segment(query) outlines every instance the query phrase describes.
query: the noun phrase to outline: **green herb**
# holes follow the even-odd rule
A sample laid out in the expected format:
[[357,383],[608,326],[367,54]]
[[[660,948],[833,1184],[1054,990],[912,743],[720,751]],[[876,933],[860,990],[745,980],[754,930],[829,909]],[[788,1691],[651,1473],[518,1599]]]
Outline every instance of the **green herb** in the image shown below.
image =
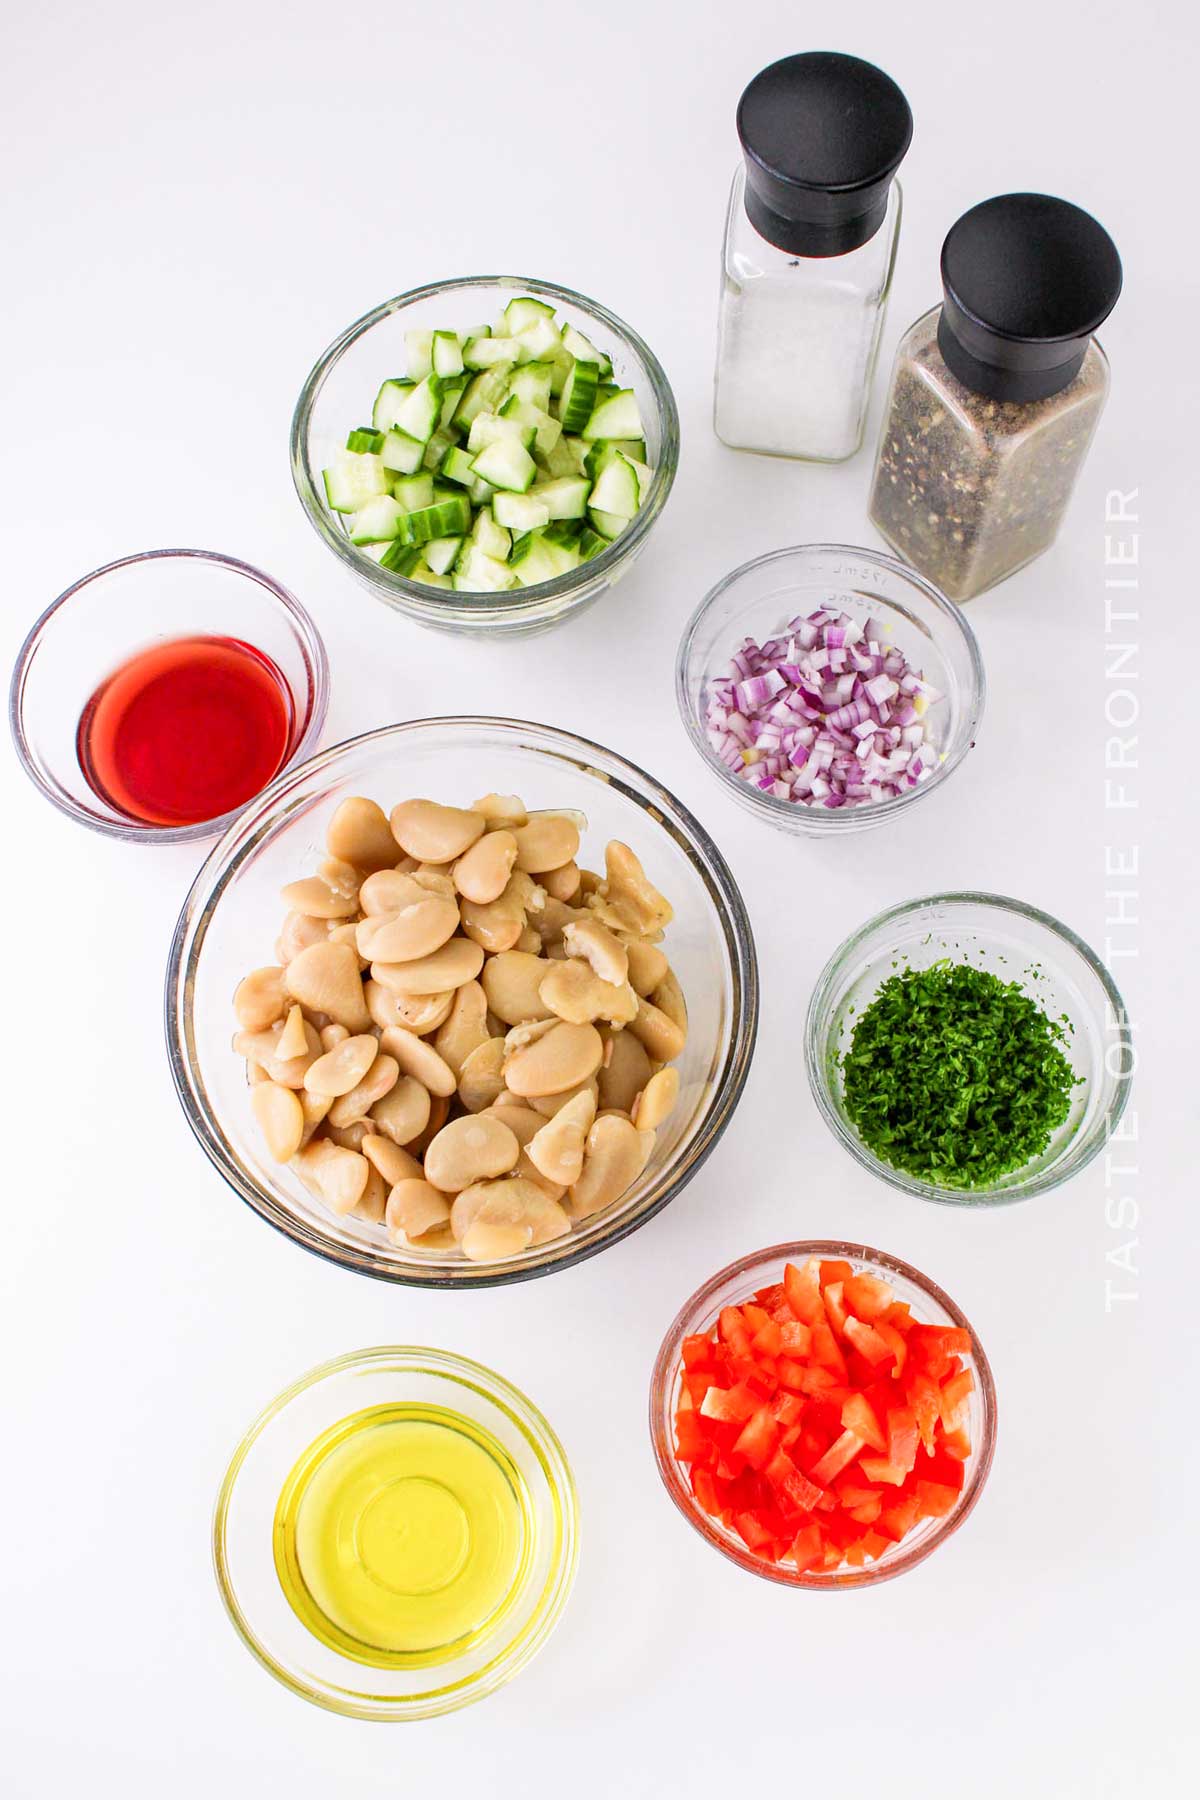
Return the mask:
[[1068,1116],[1072,1089],[1080,1082],[1061,1047],[1068,1035],[1062,1024],[1049,1018],[1016,981],[1006,983],[979,967],[942,961],[922,970],[908,969],[887,978],[857,1022],[842,1061],[845,1108],[869,1150],[889,1164],[939,1186],[970,1189],[990,1186],[1041,1153]]

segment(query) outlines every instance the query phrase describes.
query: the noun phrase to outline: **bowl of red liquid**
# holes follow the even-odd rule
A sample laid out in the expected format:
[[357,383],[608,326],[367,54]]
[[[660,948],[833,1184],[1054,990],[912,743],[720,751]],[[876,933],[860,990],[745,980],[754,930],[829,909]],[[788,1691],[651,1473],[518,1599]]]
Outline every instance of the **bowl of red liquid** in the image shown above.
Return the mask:
[[13,672],[9,719],[18,754],[29,776],[49,801],[74,820],[109,836],[146,843],[184,842],[217,836],[286,766],[311,754],[318,746],[328,703],[329,671],[323,644],[309,615],[285,588],[249,564],[213,552],[182,549],[146,552],[110,563],[73,584],[40,617],[26,639]]

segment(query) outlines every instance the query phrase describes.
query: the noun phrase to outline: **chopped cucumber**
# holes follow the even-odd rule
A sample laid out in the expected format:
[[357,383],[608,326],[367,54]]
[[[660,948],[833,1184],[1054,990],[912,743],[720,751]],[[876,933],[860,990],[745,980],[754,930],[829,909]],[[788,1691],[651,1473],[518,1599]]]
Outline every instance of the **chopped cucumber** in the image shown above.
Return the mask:
[[572,366],[559,399],[559,416],[564,433],[578,434],[591,418],[599,379],[599,368],[595,362],[576,360]]
[[507,337],[478,337],[467,340],[463,350],[463,363],[467,369],[482,370],[501,365],[516,363],[520,356],[520,346],[514,339]]
[[549,507],[539,495],[536,486],[526,495],[497,491],[493,504],[493,513],[497,523],[515,532],[522,533],[549,524],[551,515]]
[[455,445],[446,451],[440,465],[439,472],[443,479],[457,483],[469,489],[476,479],[473,471],[471,454],[460,445]]
[[610,358],[570,322],[560,324],[546,302],[518,293],[493,325],[407,331],[408,372],[384,381],[375,397],[371,424],[355,427],[323,476],[328,504],[365,557],[416,582],[463,591],[497,591],[552,580],[598,554],[623,533],[647,499],[653,479],[635,392],[617,385]]
[[348,451],[356,453],[377,453],[381,451],[384,440],[384,433],[368,427],[359,427],[349,433],[345,447]]
[[464,368],[461,347],[456,333],[441,331],[434,331],[432,339],[432,371],[442,378],[452,378],[462,375]]
[[583,476],[568,476],[535,483],[529,495],[547,508],[549,518],[554,520],[583,519],[586,515],[593,484]]
[[631,519],[639,510],[640,498],[638,476],[632,464],[619,453],[605,468],[591,489],[590,504],[592,508]]
[[402,401],[394,421],[396,427],[422,443],[428,442],[439,422],[441,410],[441,384],[438,377],[430,373],[421,379]]
[[449,572],[464,540],[458,536],[448,536],[428,541],[424,547],[424,560],[429,569],[438,576],[444,576]]
[[352,517],[349,534],[352,542],[362,545],[384,542],[397,538],[401,533],[401,525],[405,515],[402,508],[391,495],[382,495],[368,500]]
[[400,407],[416,383],[406,378],[394,378],[384,381],[377,394],[373,409],[372,424],[375,429],[386,431],[394,425]]
[[607,379],[612,373],[611,359],[601,351],[581,332],[568,322],[563,324],[561,336],[563,348],[573,360],[597,364],[599,379]]
[[636,395],[632,389],[622,389],[599,401],[582,431],[582,436],[590,441],[600,438],[639,438],[644,435]]
[[384,437],[381,460],[386,469],[404,475],[412,474],[421,468],[424,452],[424,446],[404,433],[393,428]]
[[431,373],[433,368],[432,355],[433,339],[434,333],[430,330],[410,330],[405,332],[405,339],[409,378],[418,383]]
[[407,576],[416,568],[421,558],[421,552],[419,547],[404,544],[399,538],[388,544],[379,560],[381,565],[402,576]]
[[331,510],[341,513],[355,513],[371,499],[388,493],[388,478],[381,457],[370,453],[359,454],[347,451],[342,453],[333,467],[322,472],[327,500]]
[[503,328],[511,336],[515,336],[525,329],[536,325],[541,321],[553,321],[554,308],[530,296],[512,299],[503,310]]
[[[477,516],[472,534],[474,541],[485,554],[501,561],[506,560],[511,549],[511,539],[507,530],[497,523],[492,509],[484,507]],[[505,497],[498,494],[497,499]]]

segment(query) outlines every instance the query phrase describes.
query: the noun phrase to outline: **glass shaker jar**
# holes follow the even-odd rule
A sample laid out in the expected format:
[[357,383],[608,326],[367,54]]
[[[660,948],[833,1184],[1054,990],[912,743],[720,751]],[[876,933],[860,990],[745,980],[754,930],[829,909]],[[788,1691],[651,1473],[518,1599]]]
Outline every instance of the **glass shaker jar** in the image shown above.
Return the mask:
[[754,77],[741,97],[736,120],[745,162],[735,175],[725,231],[714,415],[715,434],[730,447],[787,457],[834,462],[850,457],[859,448],[895,257],[901,212],[900,188],[893,177],[912,140],[912,115],[903,93],[884,72],[852,56],[817,51],[784,58]]
[[891,546],[955,601],[970,599],[1023,567],[1053,544],[1108,394],[1108,362],[1092,335],[1113,309],[1122,287],[1121,262],[1111,238],[1092,216],[1064,200],[1033,194],[1015,194],[984,201],[959,219],[946,238],[941,259],[944,302],[919,318],[899,344],[880,443],[869,510],[873,524]]

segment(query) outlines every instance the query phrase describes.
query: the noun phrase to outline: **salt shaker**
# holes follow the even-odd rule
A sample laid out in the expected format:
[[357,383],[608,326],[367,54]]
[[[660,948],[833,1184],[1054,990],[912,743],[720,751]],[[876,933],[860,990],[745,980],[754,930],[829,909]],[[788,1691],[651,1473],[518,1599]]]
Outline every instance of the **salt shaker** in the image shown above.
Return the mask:
[[895,258],[901,211],[900,187],[893,177],[912,140],[912,115],[903,93],[883,71],[851,55],[817,52],[785,57],[755,76],[742,95],[736,120],[744,158],[734,178],[725,231],[714,418],[716,435],[732,447],[785,457],[835,462],[851,457],[861,443],[868,397]]
[[1093,334],[1112,311],[1121,290],[1122,266],[1112,238],[1090,214],[1063,200],[1038,194],[1012,194],[985,201],[958,219],[944,242],[941,264],[944,301],[916,321],[898,346],[869,505],[872,522],[890,545],[956,601],[966,600],[1005,579],[1049,548],[1056,536],[1108,394],[1109,365]]

